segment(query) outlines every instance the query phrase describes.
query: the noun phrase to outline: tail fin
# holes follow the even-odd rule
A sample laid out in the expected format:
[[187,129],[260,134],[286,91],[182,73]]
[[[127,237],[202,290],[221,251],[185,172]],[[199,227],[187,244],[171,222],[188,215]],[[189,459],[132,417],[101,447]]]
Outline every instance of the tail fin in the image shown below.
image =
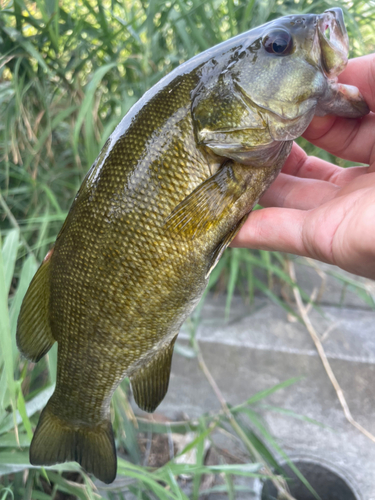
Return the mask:
[[48,402],[41,415],[30,448],[30,461],[32,465],[51,465],[68,461],[77,461],[86,471],[94,474],[97,478],[106,483],[112,483],[116,477],[117,461],[112,426],[110,421],[106,420],[95,426],[84,426],[72,425],[56,416],[50,409],[50,402]]

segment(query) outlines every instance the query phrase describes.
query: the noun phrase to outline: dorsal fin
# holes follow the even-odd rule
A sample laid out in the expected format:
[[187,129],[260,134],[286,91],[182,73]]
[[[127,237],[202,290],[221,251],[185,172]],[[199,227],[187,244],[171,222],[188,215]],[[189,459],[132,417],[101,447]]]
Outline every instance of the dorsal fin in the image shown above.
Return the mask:
[[143,410],[149,412],[153,412],[165,397],[168,389],[173,351],[174,344],[177,337],[177,334],[170,343],[163,346],[147,365],[137,370],[130,378],[132,386],[134,399],[138,406]]
[[50,267],[50,260],[53,250],[50,250],[33,278],[24,298],[21,308],[18,320],[16,337],[18,349],[25,357],[31,361],[36,362],[47,353],[55,341],[52,335],[48,316],[50,291],[49,287]]

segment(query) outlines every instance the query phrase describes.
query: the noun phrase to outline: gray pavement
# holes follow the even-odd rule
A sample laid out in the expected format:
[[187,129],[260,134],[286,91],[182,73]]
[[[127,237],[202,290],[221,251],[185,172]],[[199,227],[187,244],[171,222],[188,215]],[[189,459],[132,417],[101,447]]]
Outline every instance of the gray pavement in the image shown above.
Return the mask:
[[[334,465],[360,490],[363,500],[375,500],[375,444],[348,423],[307,330],[299,322],[291,321],[286,312],[265,298],[257,297],[250,307],[239,297],[234,298],[229,319],[224,318],[225,297],[207,298],[197,332],[197,337],[207,365],[227,401],[232,404],[241,403],[257,392],[271,387],[292,377],[301,377],[300,381],[264,400],[263,404],[283,408],[322,423],[325,428],[258,405],[272,435],[289,454],[306,456]],[[310,310],[310,317],[319,335],[325,335],[324,348],[336,376],[341,386],[354,418],[375,435],[375,311],[350,288],[351,275],[347,275],[348,285],[329,278],[318,309]],[[169,392],[157,411],[173,418],[183,412],[191,418],[220,409],[219,402],[199,367],[196,359],[183,356],[177,352],[174,356]],[[314,271],[299,267],[297,271],[301,285],[310,291],[321,282]],[[179,335],[179,346],[188,345],[188,324]],[[330,272],[336,272],[335,268],[324,268]],[[364,289],[368,283],[361,279]]]

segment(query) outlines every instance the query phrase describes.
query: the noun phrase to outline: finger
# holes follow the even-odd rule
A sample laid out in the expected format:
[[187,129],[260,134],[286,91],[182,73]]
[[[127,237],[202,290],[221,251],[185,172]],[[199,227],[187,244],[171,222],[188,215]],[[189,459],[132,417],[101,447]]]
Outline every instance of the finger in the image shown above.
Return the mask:
[[[335,261],[335,254],[342,252],[333,252],[335,235],[347,212],[347,204],[345,199],[336,199],[331,203],[327,203],[314,210],[303,211],[294,209],[274,208],[267,208],[252,212],[230,246],[285,252],[314,258],[324,262],[341,265]],[[349,206],[353,206],[359,196],[353,195]]]
[[242,247],[265,250],[286,252],[304,256],[308,255],[303,243],[301,236],[302,229],[308,212],[293,209],[271,208],[266,208],[251,213],[244,225],[231,244],[234,247]]
[[375,210],[373,201],[374,197],[374,189],[370,187],[358,190],[343,197],[339,197],[315,209],[306,211],[284,208],[267,208],[252,212],[230,246],[286,252],[309,257],[340,266],[350,272],[375,279],[375,271],[374,248],[375,240],[373,231]]
[[297,144],[293,142],[293,146],[291,152],[286,161],[282,169],[283,173],[299,177],[319,179],[329,181],[334,176],[339,174],[342,170],[342,168],[331,163],[317,158],[308,156],[304,150]]
[[[365,190],[375,186],[375,172],[371,172],[366,175],[360,175],[354,178],[348,183],[341,188],[337,196],[342,196],[346,195],[350,193],[354,193],[361,190]],[[347,170],[356,170],[355,168]],[[358,167],[358,169],[362,169],[362,167]],[[374,200],[373,202],[374,206],[375,206]]]
[[343,186],[350,182],[357,177],[368,173],[368,167],[359,167],[343,168],[332,164],[328,162],[313,156],[308,156],[302,148],[295,143],[294,142],[292,150],[287,160],[282,169],[282,173],[304,178],[317,179],[335,184],[339,186]]
[[298,178],[281,172],[262,197],[259,203],[265,207],[276,207],[291,208],[301,210],[309,210],[319,206],[337,196],[341,188],[332,183],[314,179]]
[[353,85],[357,87],[365,99],[371,110],[371,111],[375,112],[375,90],[374,86],[375,78],[375,54],[370,54],[365,56],[360,57],[349,60],[348,64],[344,71],[340,74],[339,79],[340,82],[348,85]]
[[368,167],[355,167],[344,169],[339,167],[340,173],[325,181],[318,179],[295,177],[281,172],[261,198],[259,202],[263,207],[272,207],[291,208],[301,210],[309,210],[318,207],[332,199],[361,189],[365,189],[371,186],[375,186],[375,172],[368,174]]
[[[375,115],[372,113],[361,119],[349,119],[331,116],[321,117],[315,117],[303,136],[311,142],[336,155],[349,160],[364,163],[372,163],[375,158],[374,144],[375,140]],[[375,111],[375,55],[371,54],[360,58],[350,60],[346,69],[339,77],[340,82],[358,87],[369,106],[372,111]]]
[[308,141],[321,148],[341,158],[359,163],[372,164],[375,160],[375,114],[371,113],[363,118],[353,119],[329,116],[323,117],[315,117],[303,135]]

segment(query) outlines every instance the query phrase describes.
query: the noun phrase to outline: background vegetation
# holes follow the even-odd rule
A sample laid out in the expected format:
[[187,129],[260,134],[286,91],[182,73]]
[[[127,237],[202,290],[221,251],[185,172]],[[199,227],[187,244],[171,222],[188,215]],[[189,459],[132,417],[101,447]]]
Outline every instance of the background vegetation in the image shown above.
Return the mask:
[[[282,15],[294,13],[321,12],[332,6],[343,7],[351,41],[351,55],[356,56],[373,51],[375,44],[375,4],[367,1],[243,0],[60,0],[12,1],[0,0],[0,218],[2,242],[0,256],[0,477],[0,499],[11,498],[39,499],[62,498],[62,493],[80,498],[95,498],[100,495],[86,475],[76,465],[64,464],[51,470],[29,469],[28,448],[39,412],[52,392],[56,374],[56,349],[52,350],[41,362],[34,366],[20,359],[15,344],[16,321],[24,293],[39,263],[52,244],[82,179],[108,137],[121,118],[143,93],[173,68],[194,55],[232,36]],[[224,405],[221,413],[202,417],[200,421],[158,425],[134,417],[126,398],[128,387],[126,380],[114,396],[113,413],[117,447],[129,460],[120,460],[121,493],[114,487],[106,488],[106,495],[133,493],[136,498],[195,499],[207,492],[199,488],[204,474],[222,474],[226,480],[220,488],[234,498],[233,475],[268,474],[268,467],[277,466],[270,449],[283,453],[263,426],[252,405],[269,393],[257,395],[235,409]],[[226,253],[213,274],[210,285],[228,292],[228,308],[235,288],[251,299],[257,289],[291,311],[272,289],[273,278],[291,283],[280,254],[232,249]],[[143,467],[139,432],[160,433],[168,428],[179,433],[194,432],[195,440],[187,447],[196,450],[195,465],[178,464],[175,459],[158,469]],[[253,464],[204,466],[204,443],[215,429],[229,427],[244,444]],[[199,319],[199,308],[192,321],[192,354],[205,366],[194,338],[194,326]],[[176,478],[181,473],[188,474],[194,478],[189,492],[184,491]],[[373,305],[371,297],[355,282],[342,277],[351,286],[355,286],[365,301]],[[336,160],[301,141],[310,152]],[[254,267],[264,270],[266,280],[253,272]]]

